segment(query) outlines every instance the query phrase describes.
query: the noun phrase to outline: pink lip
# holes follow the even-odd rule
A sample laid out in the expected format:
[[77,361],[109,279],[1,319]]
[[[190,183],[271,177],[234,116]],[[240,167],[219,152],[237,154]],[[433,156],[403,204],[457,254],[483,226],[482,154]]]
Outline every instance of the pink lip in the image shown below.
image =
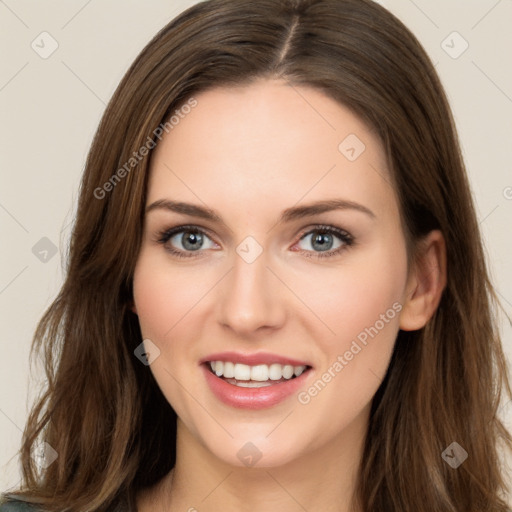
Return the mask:
[[229,383],[214,374],[210,369],[209,363],[203,363],[201,367],[207,382],[212,392],[219,400],[228,405],[236,408],[257,410],[271,407],[283,401],[290,396],[297,392],[300,387],[304,385],[305,381],[309,377],[311,368],[307,369],[298,377],[272,385],[259,388],[243,388]]
[[254,365],[263,364],[269,365],[276,363],[283,365],[302,366],[312,366],[306,362],[285,357],[270,353],[263,353],[265,352],[250,354],[245,354],[234,352],[223,352],[209,355],[200,361],[201,364],[206,362],[215,361],[226,361],[254,366]]

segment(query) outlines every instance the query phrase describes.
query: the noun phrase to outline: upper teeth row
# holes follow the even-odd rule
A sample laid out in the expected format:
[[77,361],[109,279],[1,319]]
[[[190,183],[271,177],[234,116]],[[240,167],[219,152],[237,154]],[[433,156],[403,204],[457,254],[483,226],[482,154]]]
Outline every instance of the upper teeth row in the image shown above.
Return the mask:
[[266,365],[264,364],[252,366],[238,363],[219,361],[210,361],[211,370],[218,376],[222,376],[226,378],[234,378],[237,380],[246,380],[263,381],[270,380],[290,379],[294,376],[300,376],[306,368],[304,365],[298,366],[276,364]]

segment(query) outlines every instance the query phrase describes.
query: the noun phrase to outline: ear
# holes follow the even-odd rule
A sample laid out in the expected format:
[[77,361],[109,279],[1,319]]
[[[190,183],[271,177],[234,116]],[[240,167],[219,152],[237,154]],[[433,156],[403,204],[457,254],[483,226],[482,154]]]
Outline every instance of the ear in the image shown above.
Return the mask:
[[135,304],[133,300],[131,300],[129,304],[129,308],[133,313],[138,314],[137,311]]
[[433,315],[437,308],[447,281],[446,256],[446,247],[444,238],[440,230],[434,230],[429,233],[419,244],[416,258],[407,280],[406,293],[400,318],[400,330],[411,331],[421,329]]

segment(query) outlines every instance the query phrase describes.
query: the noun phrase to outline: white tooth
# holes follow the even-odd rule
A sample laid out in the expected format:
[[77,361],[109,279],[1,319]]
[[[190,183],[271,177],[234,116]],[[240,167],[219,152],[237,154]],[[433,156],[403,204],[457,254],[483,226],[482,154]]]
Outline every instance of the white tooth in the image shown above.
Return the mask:
[[294,367],[291,365],[285,365],[282,370],[282,374],[285,379],[289,379],[292,378],[294,371]]
[[234,364],[231,362],[224,362],[223,376],[226,378],[233,378],[235,374],[234,369]]
[[237,380],[250,380],[251,376],[251,367],[247,365],[238,363],[234,365],[234,378]]
[[256,381],[267,381],[268,379],[269,374],[269,370],[267,365],[261,364],[263,365],[258,365],[251,367],[251,380]]
[[294,369],[294,373],[296,377],[300,376],[304,371],[306,367],[304,366],[295,366]]
[[274,385],[267,381],[266,382],[248,381],[243,382],[241,381],[237,381],[235,385],[239,387],[252,388],[257,388],[271,386]]
[[269,367],[269,376],[270,380],[280,380],[282,377],[282,366],[279,364],[271,364]]
[[221,361],[216,361],[215,364],[215,372],[217,376],[221,376],[223,373],[224,367],[224,363]]
[[[302,365],[298,366],[286,365],[275,363],[269,366],[264,364],[252,366],[237,363],[220,361],[210,361],[210,366],[213,372],[218,376],[222,376],[227,379],[235,379],[239,381],[247,381],[264,382],[269,380],[276,381],[284,378],[288,380],[295,376],[299,376],[305,371],[306,366]],[[242,387],[259,387],[257,386],[248,386],[242,385]]]

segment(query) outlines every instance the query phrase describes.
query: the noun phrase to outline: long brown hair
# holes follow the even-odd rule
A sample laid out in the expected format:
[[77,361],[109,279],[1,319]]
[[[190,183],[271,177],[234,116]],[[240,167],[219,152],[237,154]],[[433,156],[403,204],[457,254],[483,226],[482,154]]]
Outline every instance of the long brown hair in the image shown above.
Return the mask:
[[[473,202],[450,108],[436,72],[418,41],[399,20],[371,0],[210,0],[194,5],[165,26],[144,49],[126,73],[106,109],[88,155],[70,247],[66,279],[55,301],[46,311],[35,332],[31,355],[43,351],[48,383],[28,418],[20,452],[24,482],[18,494],[52,511],[103,511],[134,507],[134,494],[168,474],[175,462],[176,415],[158,387],[150,371],[133,354],[142,340],[137,318],[131,309],[133,273],[142,238],[144,207],[150,155],[126,167],[134,153],[148,143],[158,143],[157,130],[191,96],[212,87],[248,84],[257,78],[284,79],[291,85],[309,85],[347,106],[378,132],[386,149],[411,255],[419,239],[433,229],[441,229],[447,243],[447,285],[436,313],[422,330],[399,333],[388,371],[374,398],[354,502],[367,512],[413,511],[428,512],[506,511],[506,483],[500,463],[500,447],[512,448],[512,437],[496,415],[503,392],[512,394],[497,324],[499,304],[489,278]],[[42,472],[31,457],[36,441],[46,440],[59,457]],[[455,441],[469,454],[456,470],[441,455]]]

